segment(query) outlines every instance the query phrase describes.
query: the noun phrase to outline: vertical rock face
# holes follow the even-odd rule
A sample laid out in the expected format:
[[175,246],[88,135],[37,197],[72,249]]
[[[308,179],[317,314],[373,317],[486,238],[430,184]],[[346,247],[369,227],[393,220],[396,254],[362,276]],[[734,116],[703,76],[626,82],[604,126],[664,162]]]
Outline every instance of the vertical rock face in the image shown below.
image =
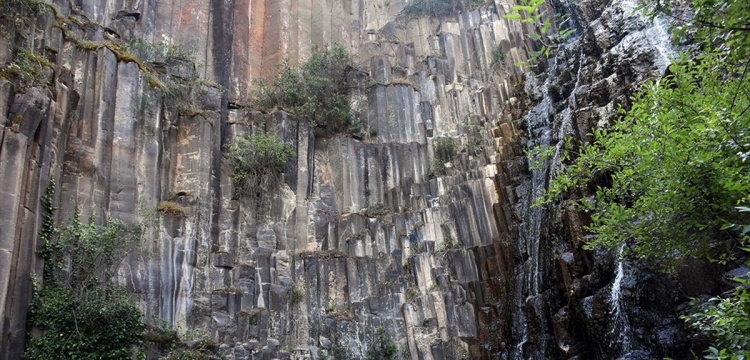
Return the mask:
[[[578,243],[586,217],[569,209],[549,211],[529,208],[559,164],[553,160],[531,171],[522,150],[538,145],[555,145],[567,134],[584,137],[591,127],[608,120],[617,104],[627,104],[632,85],[662,73],[669,62],[664,30],[634,14],[631,2],[586,1],[558,8],[573,15],[577,32],[540,75],[525,75],[513,63],[526,60],[526,33],[533,31],[503,17],[513,4],[496,1],[440,19],[403,15],[404,0],[350,0],[116,1],[84,1],[56,2],[58,11],[41,14],[30,26],[9,26],[0,41],[0,60],[13,61],[13,46],[33,48],[55,64],[51,85],[23,90],[3,79],[0,87],[0,191],[6,200],[0,207],[0,265],[1,358],[17,358],[22,353],[31,274],[42,269],[35,256],[41,190],[53,176],[58,182],[59,223],[66,224],[77,206],[85,216],[120,218],[139,230],[142,242],[119,266],[120,280],[136,295],[147,318],[158,317],[179,328],[202,331],[222,344],[219,355],[225,359],[310,358],[343,345],[356,358],[364,357],[381,327],[395,342],[403,359],[491,358],[579,358],[624,356],[625,349],[610,350],[608,288],[615,277],[612,258],[583,252]],[[356,55],[359,73],[351,81],[367,84],[351,98],[353,104],[367,119],[368,138],[358,140],[347,134],[317,137],[307,119],[280,111],[268,115],[246,108],[253,78],[271,77],[274,66],[286,57],[293,63],[305,61],[314,46],[340,43]],[[272,132],[297,149],[278,190],[255,197],[235,196],[225,146],[246,132]],[[147,69],[107,46],[114,38],[182,43],[197,63],[157,56]],[[431,172],[438,137],[456,138],[461,152],[446,165],[446,175]],[[634,338],[632,350],[656,349],[653,331]],[[177,202],[185,213],[157,213],[159,201]],[[677,329],[669,320],[655,325],[661,335]],[[159,79],[177,80],[177,89],[154,86]],[[641,354],[645,357],[669,353],[675,344]],[[498,46],[506,56],[498,63],[491,54]],[[95,40],[100,46],[86,47],[74,39]]]
[[[499,346],[501,357],[517,359],[582,358],[632,359],[687,358],[689,350],[684,324],[678,318],[677,311],[690,284],[619,259],[618,255],[599,250],[592,253],[582,250],[583,228],[589,221],[585,213],[557,205],[543,208],[531,206],[544,191],[561,166],[561,151],[566,137],[590,142],[590,130],[611,124],[619,107],[628,108],[637,84],[663,75],[676,54],[664,19],[648,20],[635,11],[637,3],[628,1],[607,2],[584,1],[558,4],[557,10],[570,14],[576,31],[546,64],[546,70],[540,74],[527,76],[523,92],[505,104],[504,113],[521,120],[523,135],[519,140],[527,150],[540,146],[554,150],[551,156],[510,156],[500,163],[499,172],[514,174],[514,169],[525,169],[522,177],[502,183],[513,184],[507,191],[516,195],[511,212],[518,221],[518,234],[513,245],[502,250],[514,252],[513,266],[504,277],[512,279],[512,294],[507,302],[510,325],[502,335],[508,347]],[[592,195],[586,189],[580,196]]]
[[[3,39],[5,60],[12,61],[12,44],[34,49],[55,64],[52,85],[24,91],[5,81],[2,98],[14,97],[3,105],[2,190],[9,200],[2,209],[3,263],[2,277],[3,353],[15,358],[22,352],[30,273],[40,268],[34,254],[40,190],[52,178],[58,179],[59,222],[65,224],[78,206],[84,216],[120,218],[140,230],[142,245],[119,265],[121,281],[139,298],[146,317],[158,316],[177,328],[202,330],[222,344],[221,357],[242,359],[293,353],[302,357],[344,345],[354,357],[363,357],[381,326],[407,358],[454,358],[485,353],[479,340],[493,336],[479,332],[479,306],[493,269],[505,266],[498,243],[511,238],[509,218],[501,225],[494,220],[500,201],[495,189],[496,135],[515,136],[513,125],[499,123],[500,106],[520,78],[510,64],[525,59],[522,26],[502,18],[509,4],[491,4],[441,19],[402,16],[404,1],[332,2],[254,1],[97,2],[59,3],[30,27],[8,28],[16,34]],[[341,43],[356,55],[363,89],[353,96],[353,104],[367,119],[368,138],[359,140],[347,134],[317,138],[305,119],[282,111],[267,115],[245,109],[252,78],[269,76],[284,56],[294,63],[305,60],[313,46]],[[294,145],[298,158],[289,165],[279,190],[252,197],[235,195],[223,147],[245,132],[269,132]],[[200,67],[167,56],[132,61],[110,45],[113,38],[177,42],[191,51]],[[430,175],[438,137],[456,138],[460,153],[449,162],[445,176]],[[160,201],[171,201],[184,208],[184,213],[157,213]],[[492,67],[492,49],[502,47],[507,63]],[[156,81],[177,82],[181,98],[170,88],[154,87]]]

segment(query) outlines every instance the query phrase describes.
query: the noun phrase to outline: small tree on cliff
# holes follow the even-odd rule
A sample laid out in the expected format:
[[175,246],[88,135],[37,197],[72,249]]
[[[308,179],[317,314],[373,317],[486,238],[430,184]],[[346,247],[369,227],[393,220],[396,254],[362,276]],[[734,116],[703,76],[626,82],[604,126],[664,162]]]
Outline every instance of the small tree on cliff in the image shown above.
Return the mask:
[[233,169],[232,178],[236,188],[241,194],[255,194],[259,196],[262,190],[269,190],[278,185],[282,180],[281,176],[286,166],[296,155],[294,148],[290,145],[284,143],[274,135],[258,133],[260,134],[247,134],[237,139],[237,141],[229,147],[229,155],[232,161]]
[[283,62],[279,72],[270,82],[258,81],[259,90],[255,91],[252,95],[255,106],[268,110],[282,109],[310,119],[313,125],[324,129],[330,133],[345,131],[351,123],[354,115],[349,105],[350,87],[347,77],[353,66],[353,58],[342,45],[335,45],[324,49],[314,48],[310,59],[296,67],[291,66],[287,59]]

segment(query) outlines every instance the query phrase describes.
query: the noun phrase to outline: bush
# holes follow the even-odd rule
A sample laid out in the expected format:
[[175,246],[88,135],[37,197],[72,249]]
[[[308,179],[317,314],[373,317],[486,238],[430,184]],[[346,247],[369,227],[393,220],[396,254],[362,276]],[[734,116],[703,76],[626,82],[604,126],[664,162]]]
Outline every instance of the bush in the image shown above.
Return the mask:
[[435,158],[439,161],[444,163],[450,161],[457,156],[458,152],[458,147],[457,143],[454,138],[446,137],[437,137],[435,144]]
[[404,13],[414,15],[440,17],[449,15],[459,10],[459,5],[461,4],[461,0],[415,0],[404,8]]
[[303,302],[305,298],[305,293],[304,289],[301,285],[297,284],[295,284],[290,288],[289,293],[289,301],[291,306],[295,306]]
[[139,309],[132,304],[125,291],[112,280],[114,274],[115,260],[124,257],[122,250],[129,246],[129,238],[122,233],[123,227],[122,223],[111,219],[105,227],[96,226],[92,221],[87,225],[82,224],[77,210],[72,223],[61,231],[61,237],[56,243],[52,237],[55,233],[51,214],[55,211],[51,201],[55,183],[51,182],[42,202],[45,212],[40,238],[45,242],[40,254],[44,260],[44,288],[34,283],[34,293],[29,316],[29,326],[43,329],[43,335],[28,342],[26,358],[34,360],[41,360],[66,358],[89,359],[127,359],[133,357],[134,348],[142,345],[142,336],[145,329]]
[[472,10],[486,3],[484,0],[414,0],[404,8],[404,13],[411,15],[440,17],[447,16],[463,10]]
[[491,67],[496,68],[502,67],[505,66],[506,60],[505,52],[500,44],[497,44],[491,53],[492,57]]
[[[578,205],[593,214],[589,230],[599,235],[588,246],[604,245],[614,248],[625,242],[641,257],[654,259],[666,267],[676,265],[674,260],[691,256],[717,256],[719,239],[732,240],[736,235],[721,229],[726,222],[747,223],[748,214],[736,211],[735,206],[746,202],[750,187],[750,147],[747,140],[750,121],[747,111],[750,106],[750,83],[740,77],[726,77],[733,69],[724,67],[722,58],[713,54],[700,55],[699,61],[680,61],[671,66],[672,75],[645,85],[643,91],[634,97],[634,103],[630,111],[609,129],[594,130],[594,142],[583,146],[577,153],[578,158],[551,181],[546,200],[551,201],[560,195],[594,183],[611,185],[597,188],[592,201],[578,201]],[[749,69],[739,68],[736,74]]]
[[287,163],[294,158],[296,154],[293,147],[280,141],[275,135],[259,134],[248,134],[237,139],[237,142],[229,147],[229,155],[233,165],[233,172],[232,179],[240,193],[249,194],[253,190],[258,197],[262,189],[270,190],[281,182],[281,176]]
[[742,283],[736,288],[734,294],[726,298],[712,298],[701,304],[694,303],[695,308],[692,313],[683,317],[690,326],[711,338],[713,346],[708,349],[706,359],[743,359],[750,355],[750,292],[745,286],[750,286],[750,281],[742,279],[735,279]]
[[79,291],[62,286],[49,284],[37,293],[30,314],[30,322],[36,326],[42,327],[45,331],[41,337],[30,342],[26,358],[33,360],[54,360],[63,358],[96,359],[109,359],[116,360],[132,358],[133,346],[140,346],[144,327],[139,309],[132,304],[124,292],[106,288],[96,287]]
[[164,41],[160,41],[154,42],[139,38],[132,38],[125,47],[125,51],[137,57],[141,60],[147,62],[163,61],[173,59],[191,62],[194,62],[194,56],[180,44],[174,44]]
[[28,23],[32,22],[37,15],[43,14],[49,10],[49,5],[42,0],[5,0],[0,3],[0,19],[12,20],[16,26],[28,25]]
[[282,64],[280,71],[270,84],[263,81],[256,81],[260,89],[251,95],[255,106],[269,110],[280,108],[308,118],[313,122],[314,126],[320,127],[331,133],[347,130],[352,121],[353,113],[349,105],[350,88],[348,84],[347,76],[353,64],[352,57],[343,46],[338,45],[325,49],[314,49],[311,58],[306,62],[297,67],[291,67],[286,59]]

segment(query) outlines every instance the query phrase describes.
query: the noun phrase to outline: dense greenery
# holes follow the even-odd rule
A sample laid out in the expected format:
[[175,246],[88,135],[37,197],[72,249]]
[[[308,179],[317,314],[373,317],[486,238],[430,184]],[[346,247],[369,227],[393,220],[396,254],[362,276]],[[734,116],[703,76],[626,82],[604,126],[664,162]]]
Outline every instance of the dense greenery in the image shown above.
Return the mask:
[[248,194],[250,193],[259,194],[263,189],[267,190],[280,183],[282,174],[288,162],[296,156],[294,149],[291,145],[284,143],[274,135],[260,134],[247,134],[237,139],[237,141],[229,147],[229,154],[232,161],[233,169],[232,177],[236,187],[240,193]]
[[14,61],[4,66],[0,67],[0,78],[12,80],[17,88],[23,93],[33,86],[44,86],[49,85],[50,81],[51,70],[56,66],[41,54],[30,49],[23,49],[18,51]]
[[728,359],[737,360],[750,358],[750,292],[746,286],[750,286],[750,281],[743,279],[734,279],[740,283],[732,296],[726,298],[714,297],[703,303],[696,304],[697,309],[689,315],[684,316],[685,321],[694,328],[710,336],[714,341],[714,345],[708,349],[707,359]]
[[281,68],[276,77],[269,82],[258,81],[259,90],[253,93],[254,106],[272,111],[279,108],[310,118],[314,125],[325,129],[331,133],[343,131],[347,129],[355,115],[350,106],[349,100],[350,90],[348,75],[353,65],[353,58],[342,45],[336,45],[323,49],[315,48],[309,60],[296,67],[291,66],[286,60],[282,63]]
[[[513,6],[510,13],[504,16],[508,19],[517,20],[523,23],[538,24],[540,25],[538,32],[531,33],[529,37],[536,41],[538,48],[529,52],[529,57],[528,64],[532,66],[536,65],[539,60],[550,57],[565,40],[574,33],[574,29],[570,28],[563,28],[569,20],[568,15],[561,15],[556,17],[551,14],[551,8],[545,4],[546,0],[521,0],[519,5]],[[516,63],[517,66],[524,65],[525,62]]]
[[42,335],[29,341],[26,357],[30,359],[123,359],[132,358],[140,345],[144,327],[140,310],[134,306],[123,289],[113,282],[115,260],[120,258],[131,243],[123,231],[123,223],[111,219],[104,228],[93,223],[83,224],[77,210],[72,223],[61,231],[57,242],[53,239],[57,233],[53,219],[52,195],[54,191],[54,181],[50,183],[41,204],[45,210],[40,238],[45,244],[40,254],[45,262],[43,284],[35,283],[33,301],[30,312],[29,325],[43,330]]
[[439,160],[443,162],[447,162],[454,158],[458,153],[458,145],[455,139],[450,137],[437,137],[435,141],[435,157]]
[[455,139],[450,137],[437,137],[435,140],[435,149],[434,158],[430,165],[428,177],[446,175],[447,173],[446,163],[452,161],[458,154],[458,145]]
[[735,61],[744,61],[750,54],[750,2],[739,0],[694,0],[690,2],[694,10],[694,17],[690,18],[684,11],[679,11],[685,7],[671,5],[680,3],[669,0],[648,0],[642,8],[652,16],[666,16],[672,21],[675,35],[682,39],[694,36],[695,42],[703,46],[703,50],[714,49],[722,50]]
[[12,23],[15,25],[21,25],[33,21],[36,16],[40,14],[43,14],[49,10],[48,5],[42,0],[3,0],[0,4],[0,19],[3,19],[3,26]]
[[493,68],[497,68],[505,66],[506,58],[505,53],[501,45],[499,43],[492,51],[492,56],[491,65]]
[[594,142],[581,148],[577,159],[551,182],[547,200],[555,198],[560,194],[587,184],[596,178],[610,186],[599,186],[592,200],[583,199],[577,203],[584,209],[591,212],[593,221],[589,229],[599,236],[588,245],[604,245],[614,247],[628,240],[635,253],[644,257],[655,256],[669,266],[671,260],[685,256],[710,255],[712,241],[732,238],[731,234],[720,230],[727,220],[739,220],[742,214],[733,207],[745,201],[750,187],[750,146],[749,85],[741,75],[746,68],[736,68],[740,73],[730,75],[724,67],[724,59],[716,53],[701,54],[695,61],[681,61],[671,66],[672,75],[650,83],[634,99],[634,104],[624,117],[609,129],[594,130]]
[[109,359],[116,360],[132,358],[134,349],[141,345],[141,337],[144,327],[139,309],[134,306],[123,292],[112,288],[74,289],[58,284],[46,284],[36,295],[36,300],[31,312],[30,322],[44,329],[44,333],[39,339],[33,339],[29,345],[27,355],[29,359],[44,359],[55,360],[63,358],[70,359]]

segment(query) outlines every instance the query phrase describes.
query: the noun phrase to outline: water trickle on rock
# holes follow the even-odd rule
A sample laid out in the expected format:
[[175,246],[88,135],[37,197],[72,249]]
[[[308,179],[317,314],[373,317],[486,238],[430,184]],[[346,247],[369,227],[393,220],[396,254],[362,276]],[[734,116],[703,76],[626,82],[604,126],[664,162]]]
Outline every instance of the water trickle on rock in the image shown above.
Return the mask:
[[619,248],[617,258],[617,265],[615,275],[615,279],[612,285],[609,301],[611,305],[611,311],[614,319],[612,331],[616,336],[616,340],[621,349],[621,353],[626,354],[631,350],[631,341],[632,331],[624,307],[625,305],[622,300],[622,291],[623,281],[633,279],[626,279],[627,276],[624,265],[625,261],[623,255],[625,244],[624,242]]

